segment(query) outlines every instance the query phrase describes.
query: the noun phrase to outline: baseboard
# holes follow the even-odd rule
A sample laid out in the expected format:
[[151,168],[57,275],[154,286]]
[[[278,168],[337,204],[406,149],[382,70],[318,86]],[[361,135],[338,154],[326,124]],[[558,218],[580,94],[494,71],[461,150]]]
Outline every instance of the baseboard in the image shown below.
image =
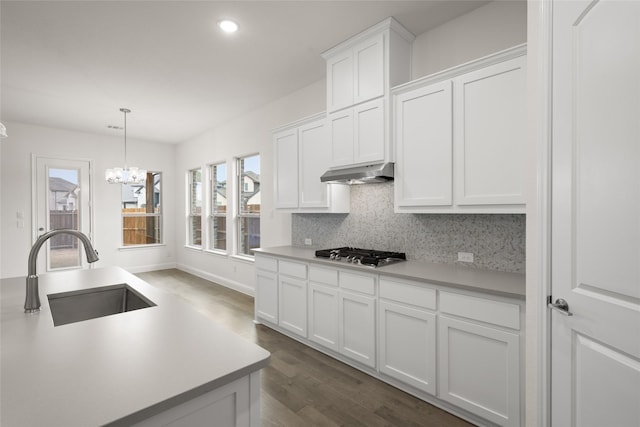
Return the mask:
[[133,274],[161,270],[177,268],[177,264],[174,262],[170,262],[172,263],[155,264],[139,266],[123,267],[124,269]]
[[251,287],[239,282],[205,271],[182,264],[177,264],[175,268],[194,275],[201,278],[208,280],[253,297],[255,294],[255,290]]

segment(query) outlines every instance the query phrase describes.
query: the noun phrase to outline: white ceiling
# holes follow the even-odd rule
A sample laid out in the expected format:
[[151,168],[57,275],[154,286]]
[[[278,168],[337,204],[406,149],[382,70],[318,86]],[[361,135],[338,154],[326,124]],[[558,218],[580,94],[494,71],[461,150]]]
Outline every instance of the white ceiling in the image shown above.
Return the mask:
[[[209,129],[324,78],[325,68],[320,53],[389,16],[393,16],[416,36],[488,2],[479,0],[407,1],[34,1],[4,1],[0,1],[1,84],[1,119],[101,134],[121,134],[121,130],[108,129],[108,125],[123,125],[122,106],[133,110],[127,118],[127,133],[133,138],[170,143],[182,142]],[[240,30],[232,36],[219,33],[215,23],[222,18],[231,18],[239,22]]]

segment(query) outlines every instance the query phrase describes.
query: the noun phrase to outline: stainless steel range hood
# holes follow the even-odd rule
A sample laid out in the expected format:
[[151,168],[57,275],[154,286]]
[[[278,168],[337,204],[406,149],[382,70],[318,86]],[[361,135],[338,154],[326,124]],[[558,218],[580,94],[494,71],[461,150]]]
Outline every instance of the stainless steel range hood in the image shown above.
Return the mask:
[[369,165],[352,167],[341,169],[329,170],[321,176],[321,182],[329,183],[350,184],[363,184],[387,182],[393,180],[394,174],[394,163],[380,163]]

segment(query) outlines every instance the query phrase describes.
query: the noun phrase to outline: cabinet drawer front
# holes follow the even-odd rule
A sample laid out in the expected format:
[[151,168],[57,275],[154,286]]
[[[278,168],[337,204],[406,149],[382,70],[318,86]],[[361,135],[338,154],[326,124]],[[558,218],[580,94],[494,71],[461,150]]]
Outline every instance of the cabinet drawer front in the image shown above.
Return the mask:
[[435,289],[431,289],[420,285],[380,278],[380,297],[395,301],[420,307],[435,310],[437,305],[436,300],[436,293]]
[[347,289],[366,294],[371,295],[375,295],[375,277],[366,275],[355,274],[343,271],[340,271],[339,275],[340,279],[339,282],[341,288]]
[[477,320],[518,330],[520,329],[520,306],[516,304],[512,304],[453,293],[440,292],[440,311],[446,313]]
[[263,256],[255,256],[255,267],[258,269],[270,271],[277,272],[278,268],[278,263],[277,259]]
[[336,269],[324,268],[311,265],[309,268],[309,277],[310,281],[334,286],[338,286],[338,272]]
[[292,262],[279,260],[279,273],[289,276],[303,279],[307,279],[307,265],[302,263]]
[[307,279],[307,264],[303,264],[298,262],[284,261],[278,261],[278,266],[280,274],[283,274],[288,276],[295,277],[302,279]]

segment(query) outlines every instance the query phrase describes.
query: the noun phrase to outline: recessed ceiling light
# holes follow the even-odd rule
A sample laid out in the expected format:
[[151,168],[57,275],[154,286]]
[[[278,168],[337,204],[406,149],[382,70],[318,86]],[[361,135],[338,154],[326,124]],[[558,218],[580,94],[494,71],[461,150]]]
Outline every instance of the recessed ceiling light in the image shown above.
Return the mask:
[[238,24],[235,22],[231,20],[222,20],[218,22],[218,24],[219,28],[223,31],[227,33],[233,33],[237,31],[238,29]]

